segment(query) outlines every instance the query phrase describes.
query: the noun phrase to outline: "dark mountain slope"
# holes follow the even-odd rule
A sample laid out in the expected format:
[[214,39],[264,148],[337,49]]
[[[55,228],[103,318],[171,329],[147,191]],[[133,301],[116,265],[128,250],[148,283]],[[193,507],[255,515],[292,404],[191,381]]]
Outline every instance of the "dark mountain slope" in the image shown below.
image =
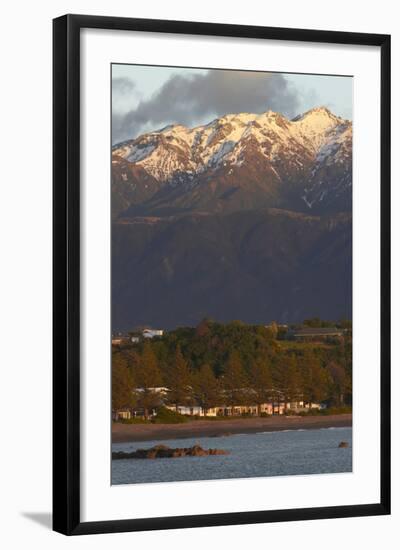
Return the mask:
[[351,215],[342,215],[319,217],[279,210],[265,210],[205,215],[195,214],[166,218],[136,218],[113,224],[113,329],[127,329],[139,324],[147,324],[169,328],[179,325],[195,325],[206,315],[221,321],[239,319],[251,323],[265,323],[274,319],[283,322],[300,320],[312,315],[328,318],[350,317],[351,311]]

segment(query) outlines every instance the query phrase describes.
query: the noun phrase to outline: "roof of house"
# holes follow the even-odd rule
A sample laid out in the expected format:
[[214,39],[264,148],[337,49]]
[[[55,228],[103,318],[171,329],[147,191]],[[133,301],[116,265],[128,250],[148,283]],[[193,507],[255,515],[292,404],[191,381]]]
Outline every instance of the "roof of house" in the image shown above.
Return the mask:
[[293,334],[296,335],[305,335],[303,336],[312,335],[322,335],[339,334],[343,334],[344,330],[343,329],[339,329],[335,327],[322,328],[316,327],[318,328],[307,327],[306,328],[302,328],[297,330],[293,330]]

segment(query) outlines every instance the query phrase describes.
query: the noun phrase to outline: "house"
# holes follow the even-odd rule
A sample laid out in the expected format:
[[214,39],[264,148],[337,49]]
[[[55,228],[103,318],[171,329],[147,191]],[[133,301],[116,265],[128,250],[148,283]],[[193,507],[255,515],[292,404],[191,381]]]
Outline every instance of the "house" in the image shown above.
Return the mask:
[[112,336],[112,345],[120,345],[122,344],[131,342],[132,343],[139,343],[140,341],[140,335],[136,335],[136,334],[132,335],[118,334]]
[[120,345],[122,342],[123,341],[122,338],[116,337],[117,338],[112,338],[112,345]]
[[210,417],[221,416],[257,416],[258,412],[269,415],[281,415],[285,414],[289,411],[292,413],[297,413],[305,411],[311,408],[318,410],[324,407],[318,403],[311,403],[311,405],[301,400],[292,402],[270,401],[262,404],[258,407],[256,404],[236,405],[232,406],[220,405],[210,408],[206,412],[201,406],[184,406],[166,405],[166,408],[173,410],[183,415],[192,416]]
[[306,327],[304,328],[296,329],[288,331],[288,338],[293,339],[299,341],[319,341],[333,338],[336,339],[342,339],[346,331],[343,329],[338,329],[334,327],[324,328],[316,328]]
[[[156,409],[161,404],[168,409],[187,416],[213,417],[220,416],[246,416],[271,415],[282,415],[288,413],[297,413],[311,409],[320,409],[324,407],[318,403],[306,403],[300,396],[295,400],[286,403],[283,392],[272,387],[269,391],[270,396],[263,404],[256,404],[255,399],[254,390],[247,388],[247,398],[244,403],[236,405],[227,405],[222,403],[206,409],[195,403],[183,405],[177,405],[169,401],[168,396],[171,390],[167,387],[162,386],[148,388],[138,387],[133,389],[133,393],[139,396],[143,392],[152,393],[155,399],[154,405]],[[134,409],[132,412],[134,416],[142,414],[140,409]],[[151,414],[156,415],[156,410]],[[125,418],[123,415],[119,418]],[[224,399],[222,395],[221,401]]]
[[112,345],[116,346],[129,343],[131,341],[131,337],[129,334],[121,332],[115,332],[113,333],[112,334]]
[[112,419],[113,421],[124,420],[128,420],[132,418],[132,411],[129,409],[121,409],[117,410],[113,410],[112,413]]
[[142,333],[143,337],[146,338],[150,338],[159,337],[163,336],[164,331],[160,329],[144,329]]
[[206,414],[202,407],[198,406],[180,406],[176,407],[175,405],[166,405],[167,409],[175,411],[182,415],[195,416],[217,416],[216,409],[209,409]]
[[159,387],[150,387],[146,388],[140,387],[133,389],[134,393],[140,393],[145,391],[153,393],[162,396],[166,396],[167,394],[170,390],[166,387],[161,386]]
[[126,336],[120,335],[118,336],[113,336],[112,339],[112,345],[115,346],[120,345],[124,343],[128,342],[128,338]]

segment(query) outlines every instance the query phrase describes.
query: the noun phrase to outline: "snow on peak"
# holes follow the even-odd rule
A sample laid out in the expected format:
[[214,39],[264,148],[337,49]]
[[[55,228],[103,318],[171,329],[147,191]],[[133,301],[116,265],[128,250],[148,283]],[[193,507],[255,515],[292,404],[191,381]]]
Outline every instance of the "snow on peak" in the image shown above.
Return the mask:
[[272,162],[281,154],[291,157],[294,162],[302,151],[318,160],[338,150],[335,145],[336,140],[348,140],[344,131],[351,131],[351,123],[336,116],[325,107],[317,107],[291,120],[278,113],[270,110],[260,114],[244,113],[227,114],[213,120],[208,124],[191,128],[178,124],[169,125],[157,131],[146,134],[113,147],[113,153],[131,162],[142,166],[158,180],[167,181],[184,173],[194,174],[203,172],[208,169],[215,169],[223,163],[241,165],[246,147],[258,147],[259,153]]
[[345,122],[342,118],[335,116],[330,110],[323,106],[311,109],[305,113],[292,119],[292,123],[295,127],[299,135],[310,142],[316,152],[323,144],[328,133],[335,127]]
[[329,118],[335,120],[339,120],[340,118],[333,114],[327,107],[323,106],[318,106],[320,107],[315,107],[309,110],[302,114],[298,115],[292,119],[293,122],[297,122],[311,117],[315,119],[316,118]]

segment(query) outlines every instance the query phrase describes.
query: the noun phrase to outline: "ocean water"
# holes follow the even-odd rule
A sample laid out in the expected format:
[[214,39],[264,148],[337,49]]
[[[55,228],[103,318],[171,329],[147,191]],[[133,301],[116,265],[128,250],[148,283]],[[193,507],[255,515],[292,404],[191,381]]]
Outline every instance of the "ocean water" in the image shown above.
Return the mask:
[[[273,432],[262,432],[254,434],[240,434],[218,437],[202,437],[194,439],[160,440],[135,443],[120,443],[111,445],[113,451],[131,451],[141,448],[149,448],[157,444],[164,444],[170,447],[187,447],[198,444],[205,448],[217,448],[229,451],[229,455],[199,457],[185,457],[165,459],[125,459],[112,461],[112,485],[127,484],[239,478],[352,472],[352,428],[345,428],[328,428],[313,430],[288,430]],[[349,448],[337,448],[340,441],[348,441]]]

